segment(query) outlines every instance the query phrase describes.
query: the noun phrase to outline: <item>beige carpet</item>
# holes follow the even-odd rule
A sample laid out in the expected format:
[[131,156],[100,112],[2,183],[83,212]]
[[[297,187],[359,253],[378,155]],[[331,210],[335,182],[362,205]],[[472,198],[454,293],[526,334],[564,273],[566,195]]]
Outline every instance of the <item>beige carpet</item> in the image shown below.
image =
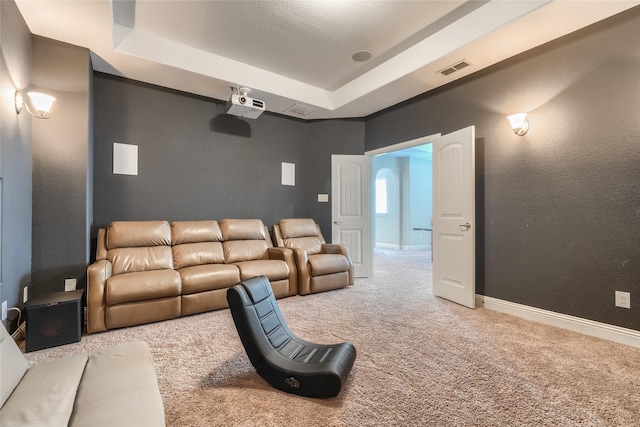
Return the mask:
[[348,340],[355,344],[358,354],[354,367],[341,394],[336,398],[322,400],[298,397],[273,389],[258,376],[245,355],[227,309],[170,321],[85,336],[80,343],[26,354],[31,363],[132,340],[143,340],[149,343],[154,354],[168,426],[577,426],[640,426],[640,349],[634,348],[513,317],[485,309],[470,310],[431,295],[431,266],[424,252],[408,253],[399,260],[388,251],[378,251],[375,278],[356,280],[354,287],[303,297],[298,296],[279,300],[280,308],[292,331],[304,339],[324,343]]

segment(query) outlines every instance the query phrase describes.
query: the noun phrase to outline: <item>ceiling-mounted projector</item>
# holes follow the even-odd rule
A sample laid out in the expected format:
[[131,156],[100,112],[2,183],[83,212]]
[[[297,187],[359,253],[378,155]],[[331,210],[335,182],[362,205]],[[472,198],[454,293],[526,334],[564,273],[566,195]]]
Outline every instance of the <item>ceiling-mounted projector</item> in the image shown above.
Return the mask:
[[265,105],[264,101],[252,98],[247,95],[252,91],[248,88],[243,87],[241,88],[237,88],[236,93],[232,93],[232,94],[226,105],[226,113],[231,115],[254,119],[256,118],[265,111]]

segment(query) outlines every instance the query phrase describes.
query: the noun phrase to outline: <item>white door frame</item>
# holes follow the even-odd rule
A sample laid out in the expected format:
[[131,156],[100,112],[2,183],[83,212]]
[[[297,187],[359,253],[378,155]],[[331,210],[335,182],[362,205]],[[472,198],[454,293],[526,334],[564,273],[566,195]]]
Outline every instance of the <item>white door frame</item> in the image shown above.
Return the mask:
[[373,168],[373,157],[382,154],[400,150],[430,143],[435,139],[441,137],[440,133],[430,135],[384,147],[368,151],[365,152],[370,168],[370,175],[369,179],[370,183],[369,187],[370,197],[369,196],[370,206],[370,235],[371,249],[371,276],[373,277],[375,268],[374,267],[375,260],[373,256],[373,250],[375,243],[375,223],[376,219],[375,212],[375,198],[370,195],[375,194],[374,186],[375,184],[375,178]]

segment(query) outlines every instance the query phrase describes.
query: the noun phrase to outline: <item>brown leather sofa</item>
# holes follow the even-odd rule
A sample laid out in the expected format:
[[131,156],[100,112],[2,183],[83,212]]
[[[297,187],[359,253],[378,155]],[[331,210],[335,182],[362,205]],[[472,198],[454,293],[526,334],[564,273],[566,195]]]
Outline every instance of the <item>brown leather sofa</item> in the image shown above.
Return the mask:
[[273,226],[273,237],[276,247],[289,248],[294,251],[296,264],[298,272],[298,294],[303,295],[345,287],[354,284],[353,268],[354,269],[349,250],[347,246],[335,244],[327,244],[318,225],[311,219],[283,219]]
[[297,273],[292,251],[285,248],[274,248],[267,229],[260,219],[225,219],[220,221],[117,221],[98,232],[96,261],[87,268],[87,333],[169,319],[227,307],[226,289],[249,277],[264,275],[271,281],[274,293],[279,298],[297,294]]

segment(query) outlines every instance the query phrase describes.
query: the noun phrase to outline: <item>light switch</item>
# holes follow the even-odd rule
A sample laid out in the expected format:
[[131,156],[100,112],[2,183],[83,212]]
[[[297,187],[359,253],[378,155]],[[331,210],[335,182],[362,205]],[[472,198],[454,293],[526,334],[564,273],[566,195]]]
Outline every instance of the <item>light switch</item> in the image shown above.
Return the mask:
[[327,194],[318,194],[318,202],[328,202],[329,200],[329,195]]

